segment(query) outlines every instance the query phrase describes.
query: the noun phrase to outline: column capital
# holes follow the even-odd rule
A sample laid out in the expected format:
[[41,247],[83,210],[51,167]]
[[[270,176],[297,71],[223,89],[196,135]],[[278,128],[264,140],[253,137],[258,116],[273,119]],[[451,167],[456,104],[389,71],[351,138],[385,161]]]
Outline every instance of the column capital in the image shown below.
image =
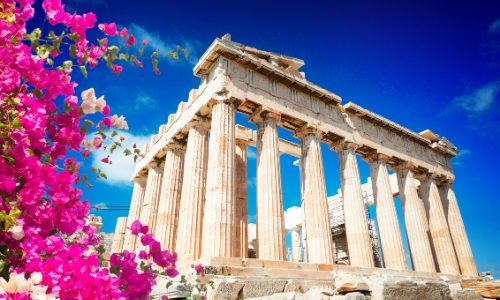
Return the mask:
[[438,178],[438,174],[430,172],[423,172],[421,173],[417,173],[413,176],[417,179],[422,182],[422,181],[427,180],[432,180],[436,181],[436,178]]
[[389,169],[393,171],[393,172],[397,172],[401,170],[408,170],[412,171],[415,170],[416,166],[410,161],[404,161],[393,165],[389,165]]
[[156,160],[152,161],[146,165],[146,169],[148,169],[148,170],[153,168],[162,167],[164,166],[164,160]]
[[137,183],[146,183],[147,179],[147,176],[139,175],[138,175],[130,180],[132,181],[130,182]]
[[360,145],[356,143],[343,139],[336,142],[330,144],[329,147],[332,150],[336,152],[339,152],[343,150],[349,149],[356,150]]
[[371,152],[365,155],[360,155],[363,160],[371,164],[372,163],[379,161],[383,161],[383,162],[387,163],[389,156],[385,154],[376,152]]
[[163,148],[167,151],[172,150],[177,150],[186,151],[186,141],[182,140],[174,139],[172,139],[168,141],[166,146]]
[[248,145],[250,141],[246,139],[236,138],[235,140],[235,144],[239,146],[246,146]]
[[308,135],[314,135],[318,137],[322,134],[322,131],[317,128],[313,126],[305,126],[303,127],[293,131],[293,136],[298,138],[301,139]]
[[261,106],[262,107],[258,107],[248,118],[248,121],[252,123],[258,124],[260,121],[265,120],[274,120],[278,122],[281,120],[281,113],[270,108]]
[[203,116],[197,115],[197,116],[187,123],[186,126],[188,129],[195,128],[199,128],[209,131],[211,126],[210,118]]

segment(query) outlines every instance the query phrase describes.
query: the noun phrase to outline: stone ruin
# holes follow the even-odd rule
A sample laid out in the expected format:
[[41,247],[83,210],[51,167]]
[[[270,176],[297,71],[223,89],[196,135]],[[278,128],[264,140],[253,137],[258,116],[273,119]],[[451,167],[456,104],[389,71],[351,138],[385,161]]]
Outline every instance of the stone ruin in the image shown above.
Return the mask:
[[[263,51],[231,41],[230,34],[214,41],[194,68],[194,74],[202,79],[200,86],[189,93],[188,102],[180,102],[176,111],[144,147],[145,158],[138,162],[132,180],[134,187],[128,218],[119,218],[113,240],[112,251],[141,251],[141,244],[125,229],[136,219],[147,225],[165,248],[177,252],[179,269],[186,274],[193,274],[189,267],[193,261],[203,263],[208,278],[216,282],[216,289],[210,292],[209,299],[239,299],[257,297],[279,297],[274,299],[393,299],[452,299],[476,299],[477,293],[461,289],[460,283],[468,279],[481,284],[453,189],[454,174],[450,161],[459,152],[451,142],[429,130],[416,133],[351,102],[343,105],[340,97],[306,80],[304,73],[298,70],[305,64],[302,60],[275,53]],[[279,156],[284,153],[297,157],[301,181],[302,221],[294,229],[293,261],[286,261],[285,226]],[[376,213],[381,245],[380,262],[376,262],[357,163],[357,154],[370,165],[372,195]],[[339,157],[342,203],[332,210],[328,205],[320,143],[326,143]],[[247,147],[257,147],[257,220],[254,247],[249,251],[247,204]],[[345,251],[342,265],[336,258],[332,222],[337,210],[342,210]],[[400,195],[413,270],[409,271],[393,197]],[[247,115],[250,122],[257,124],[257,131],[235,124],[235,113]],[[289,130],[301,141],[301,145],[278,138],[278,126]],[[158,289],[153,295],[166,293],[175,298],[175,291]],[[393,186],[388,173],[388,168],[394,172]]]

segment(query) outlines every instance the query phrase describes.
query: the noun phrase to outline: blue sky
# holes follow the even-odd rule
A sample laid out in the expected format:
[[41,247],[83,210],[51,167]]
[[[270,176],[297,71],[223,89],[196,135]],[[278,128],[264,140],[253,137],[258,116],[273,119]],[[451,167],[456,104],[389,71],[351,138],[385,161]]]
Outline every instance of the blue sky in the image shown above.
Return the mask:
[[[198,87],[200,80],[192,75],[192,69],[197,60],[215,38],[230,32],[233,40],[259,49],[280,53],[303,59],[306,65],[300,70],[306,72],[308,80],[341,96],[344,104],[352,101],[416,132],[429,129],[451,141],[459,148],[459,155],[452,160],[456,176],[454,187],[479,272],[491,269],[496,277],[500,277],[500,186],[498,179],[500,140],[500,1],[386,1],[382,2],[368,1],[254,1],[250,2],[218,1],[162,1],[62,0],[72,9],[81,13],[91,11],[97,14],[98,22],[114,22],[129,29],[138,39],[147,38],[151,46],[161,48],[163,53],[178,44],[190,50],[190,61],[160,59],[161,76],[154,75],[148,61],[143,69],[136,69],[124,64],[124,71],[117,78],[103,65],[90,72],[88,81],[75,73],[74,77],[79,83],[78,92],[93,86],[99,96],[104,94],[114,113],[126,115],[130,128],[125,141],[143,143],[166,122],[169,114],[176,112],[179,101],[187,101],[190,89]],[[93,189],[85,189],[84,197],[94,204],[129,205],[133,186],[127,181],[133,168],[131,164],[117,158],[108,172],[110,181],[95,181]],[[293,164],[294,158],[283,155],[281,161],[285,208],[300,204],[298,170]],[[324,145],[323,154],[328,195],[335,195],[340,185],[337,156]],[[249,159],[249,215],[255,216],[255,152]],[[104,218],[103,232],[114,231],[116,218],[128,215],[127,211],[93,211]],[[369,176],[368,165],[360,160],[360,172],[363,183]],[[294,141],[289,132],[280,130],[280,137]],[[236,121],[250,127],[245,116],[238,116]],[[40,26],[42,19],[31,20],[30,26]],[[99,160],[105,153],[96,152],[93,158]],[[92,159],[84,163],[84,170],[90,167]]]

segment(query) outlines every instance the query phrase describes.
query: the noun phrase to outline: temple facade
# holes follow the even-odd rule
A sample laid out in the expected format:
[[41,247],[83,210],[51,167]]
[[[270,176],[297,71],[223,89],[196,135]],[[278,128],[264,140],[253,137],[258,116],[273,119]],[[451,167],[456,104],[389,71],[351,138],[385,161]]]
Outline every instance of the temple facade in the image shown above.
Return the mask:
[[[305,64],[302,60],[275,53],[263,51],[234,42],[227,35],[214,41],[194,68],[194,74],[202,79],[200,87],[190,91],[188,101],[180,103],[177,110],[151,139],[144,149],[145,158],[138,162],[132,180],[134,187],[129,216],[118,223],[115,250],[140,251],[140,242],[125,229],[136,219],[149,226],[164,248],[177,252],[180,264],[212,257],[249,259],[249,252],[260,260],[273,261],[286,261],[285,224],[279,157],[283,152],[297,157],[301,181],[302,223],[293,232],[293,258],[306,263],[332,265],[336,263],[331,222],[336,213],[329,204],[326,191],[321,143],[325,143],[338,154],[342,201],[337,210],[342,210],[349,266],[369,268],[379,267],[374,255],[369,222],[366,217],[366,209],[357,161],[357,155],[369,163],[373,201],[375,207],[384,268],[407,271],[408,266],[394,202],[395,195],[400,197],[412,264],[414,271],[460,275],[477,276],[477,271],[453,188],[454,174],[449,160],[457,155],[457,149],[451,142],[429,130],[416,133],[351,102],[343,105],[340,97],[306,80],[305,74],[298,70]],[[256,189],[257,207],[255,249],[249,250],[247,207],[247,147],[257,147]],[[235,124],[235,113],[247,114],[249,121],[257,125],[257,131]],[[278,126],[290,131],[302,142],[298,144],[278,138]],[[398,192],[394,193],[388,170],[395,172]]]

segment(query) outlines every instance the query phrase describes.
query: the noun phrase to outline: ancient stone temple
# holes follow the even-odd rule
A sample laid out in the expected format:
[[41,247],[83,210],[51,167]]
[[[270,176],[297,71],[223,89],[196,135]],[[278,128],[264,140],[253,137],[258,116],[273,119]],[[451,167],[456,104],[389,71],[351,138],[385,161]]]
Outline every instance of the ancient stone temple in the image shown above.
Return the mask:
[[[137,252],[140,247],[134,236],[123,230],[137,219],[152,228],[155,236],[167,249],[178,252],[179,265],[200,261],[207,266],[228,266],[233,274],[245,275],[251,267],[288,269],[304,272],[358,269],[379,274],[395,269],[402,274],[446,274],[450,276],[478,276],[453,187],[454,175],[450,160],[457,155],[457,149],[451,142],[429,130],[416,133],[351,102],[343,105],[340,97],[306,80],[305,74],[298,70],[305,64],[302,60],[275,53],[263,51],[234,42],[227,35],[214,41],[194,68],[194,74],[202,79],[200,86],[190,91],[188,101],[179,103],[176,114],[171,114],[145,147],[145,158],[138,162],[133,180],[134,188],[128,219],[118,222],[117,231],[124,238],[121,248]],[[325,143],[338,154],[340,171],[343,224],[348,251],[348,266],[335,264],[331,219],[334,212],[328,203],[324,173],[325,164],[322,158],[320,143]],[[286,262],[285,224],[279,156],[284,153],[297,157],[300,175],[303,222],[294,229],[293,261],[302,263]],[[371,187],[377,218],[384,269],[376,268],[370,231],[358,168],[357,155],[370,164]],[[257,215],[255,252],[256,258],[249,258],[247,208],[247,147],[257,147]],[[409,271],[393,197],[400,195],[413,270]],[[300,145],[278,138],[278,126],[288,130],[301,140]],[[249,121],[257,125],[257,131],[235,124],[236,113],[247,115]],[[388,169],[394,172],[397,184],[397,193],[391,185]],[[279,276],[300,276],[290,271]]]

